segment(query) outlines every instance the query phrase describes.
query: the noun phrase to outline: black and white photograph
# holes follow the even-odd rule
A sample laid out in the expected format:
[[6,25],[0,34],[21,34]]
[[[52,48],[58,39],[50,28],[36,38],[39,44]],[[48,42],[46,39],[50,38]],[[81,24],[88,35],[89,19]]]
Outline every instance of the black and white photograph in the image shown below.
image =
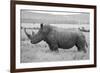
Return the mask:
[[20,12],[21,25],[20,29],[21,28],[20,32],[21,36],[20,35],[21,41],[20,39],[21,43],[20,53],[21,57],[20,56],[21,63],[42,62],[61,61],[78,60],[85,60],[89,59],[90,40],[90,13],[86,12],[80,12],[58,11],[51,11],[37,10],[39,11],[32,10],[28,10],[22,9]]
[[11,23],[15,23],[15,33],[16,31],[15,37],[15,48],[14,53],[13,53],[15,57],[12,57],[15,59],[12,59],[15,64],[16,68],[16,71],[24,71],[25,68],[27,70],[25,71],[33,70],[31,71],[45,70],[53,70],[58,68],[59,69],[76,68],[93,67],[95,66],[96,60],[95,56],[96,58],[95,38],[95,27],[96,23],[95,16],[95,6],[75,5],[66,4],[66,6],[63,6],[63,4],[53,5],[52,3],[48,5],[48,3],[38,3],[38,2],[31,4],[32,3],[28,3],[32,5],[22,5],[21,6],[20,1],[18,5],[16,4],[15,14],[15,18],[13,19],[16,21]]

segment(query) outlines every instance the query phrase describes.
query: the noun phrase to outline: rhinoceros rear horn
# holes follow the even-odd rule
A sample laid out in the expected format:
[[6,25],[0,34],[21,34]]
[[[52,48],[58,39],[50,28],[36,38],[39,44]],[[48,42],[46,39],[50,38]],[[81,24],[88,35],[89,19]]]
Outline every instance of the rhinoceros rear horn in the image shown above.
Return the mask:
[[32,38],[31,34],[30,34],[26,32],[26,28],[24,28],[24,31],[28,38],[31,39],[32,39]]
[[34,32],[32,30],[32,36],[34,36]]

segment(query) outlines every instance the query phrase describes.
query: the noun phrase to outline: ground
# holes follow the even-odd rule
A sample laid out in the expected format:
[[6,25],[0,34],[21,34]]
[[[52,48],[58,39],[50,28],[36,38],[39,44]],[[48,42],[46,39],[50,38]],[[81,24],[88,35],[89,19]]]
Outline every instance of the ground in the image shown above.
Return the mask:
[[89,32],[83,32],[84,36],[85,35],[87,43],[88,43],[87,53],[79,52],[77,51],[77,47],[73,46],[75,47],[68,49],[63,49],[59,48],[59,53],[55,52],[51,52],[47,44],[43,41],[39,42],[41,43],[35,44],[31,44],[27,37],[25,37],[21,36],[21,49],[20,47],[21,51],[20,54],[21,52],[21,63],[25,63],[38,62],[42,62],[57,61],[61,61],[76,60],[84,60],[89,59],[89,47],[90,49],[89,45],[90,47],[89,40],[90,42],[89,38],[90,40],[89,36]]

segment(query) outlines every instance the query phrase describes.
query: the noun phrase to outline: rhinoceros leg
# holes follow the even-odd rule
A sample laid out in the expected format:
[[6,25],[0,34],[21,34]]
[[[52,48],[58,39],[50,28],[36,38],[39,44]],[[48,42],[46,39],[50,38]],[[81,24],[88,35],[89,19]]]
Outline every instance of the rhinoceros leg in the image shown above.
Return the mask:
[[86,53],[86,43],[83,41],[78,42],[76,44],[77,49],[78,47],[78,51],[84,51],[82,52]]
[[49,47],[51,51],[58,52],[59,52],[58,47],[57,41],[56,41],[52,35],[50,35],[49,38],[48,38],[45,40]]
[[58,47],[58,46],[59,45],[50,43],[48,44],[51,51],[59,52]]
[[78,49],[78,51],[84,51],[82,52],[86,53],[86,47],[84,46],[76,45],[76,46]]
[[85,54],[87,52],[86,47],[86,40],[84,35],[82,34],[81,33],[77,39],[76,44],[75,44],[78,49],[78,51],[83,51]]

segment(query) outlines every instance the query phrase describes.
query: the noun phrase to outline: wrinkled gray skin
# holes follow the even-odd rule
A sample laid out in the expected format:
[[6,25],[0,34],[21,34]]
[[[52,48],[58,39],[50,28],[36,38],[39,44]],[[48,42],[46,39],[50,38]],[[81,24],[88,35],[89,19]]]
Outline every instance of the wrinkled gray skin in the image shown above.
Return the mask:
[[73,47],[74,46],[76,46],[79,52],[80,51],[86,52],[86,47],[87,45],[85,37],[81,31],[77,29],[73,28],[75,29],[70,29],[72,28],[68,29],[60,28],[49,25],[45,25],[41,24],[40,27],[40,28],[37,34],[36,33],[35,35],[33,31],[31,36],[30,34],[26,32],[26,29],[24,29],[24,30],[26,34],[30,40],[32,44],[36,44],[43,40],[48,44],[51,51],[55,51],[58,52],[58,48],[67,49],[69,49]]

